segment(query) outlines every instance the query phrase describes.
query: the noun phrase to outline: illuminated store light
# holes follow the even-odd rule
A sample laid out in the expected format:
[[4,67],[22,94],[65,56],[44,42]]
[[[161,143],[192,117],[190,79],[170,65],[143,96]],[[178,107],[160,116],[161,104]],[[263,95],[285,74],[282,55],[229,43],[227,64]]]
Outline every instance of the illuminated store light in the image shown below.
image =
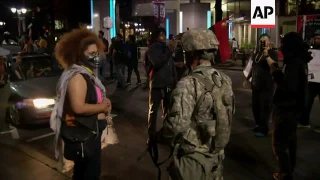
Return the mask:
[[93,4],[93,0],[90,1],[90,5],[91,19],[91,26],[94,27],[94,18],[93,7],[94,9]]
[[183,33],[183,13],[184,12],[180,11],[179,18],[179,25],[180,33]]
[[210,28],[212,26],[211,17],[211,11],[207,11],[207,28]]
[[169,20],[167,17],[166,22],[166,38],[169,39],[169,31],[170,33],[169,28]]

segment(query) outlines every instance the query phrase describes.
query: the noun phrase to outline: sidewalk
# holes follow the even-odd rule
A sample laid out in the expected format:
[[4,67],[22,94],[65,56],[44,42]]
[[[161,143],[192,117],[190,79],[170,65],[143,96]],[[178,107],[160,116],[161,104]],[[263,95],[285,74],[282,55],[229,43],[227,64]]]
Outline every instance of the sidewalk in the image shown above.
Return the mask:
[[21,180],[21,179],[26,180],[64,180],[69,179],[67,176],[61,173],[38,160],[15,147],[3,142],[0,142],[0,179]]
[[242,63],[241,60],[234,61],[230,59],[231,60],[228,60],[222,63],[214,65],[213,67],[217,69],[232,70],[239,71],[243,71],[244,67],[242,67]]

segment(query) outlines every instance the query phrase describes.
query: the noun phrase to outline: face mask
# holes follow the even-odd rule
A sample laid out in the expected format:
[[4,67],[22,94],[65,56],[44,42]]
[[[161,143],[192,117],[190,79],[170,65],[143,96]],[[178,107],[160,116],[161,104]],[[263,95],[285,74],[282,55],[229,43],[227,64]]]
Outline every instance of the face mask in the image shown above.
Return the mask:
[[100,62],[99,54],[100,53],[96,52],[94,53],[93,53],[89,55],[85,55],[84,58],[84,62],[83,60],[84,65],[92,67],[95,67],[97,63],[98,65]]

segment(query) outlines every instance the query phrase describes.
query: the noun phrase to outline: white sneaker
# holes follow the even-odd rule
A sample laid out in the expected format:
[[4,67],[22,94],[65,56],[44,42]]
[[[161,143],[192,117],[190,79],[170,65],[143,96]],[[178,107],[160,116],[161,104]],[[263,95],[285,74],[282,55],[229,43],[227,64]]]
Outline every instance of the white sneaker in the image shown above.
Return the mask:
[[313,129],[313,130],[318,133],[320,133],[320,128],[318,127],[316,128]]
[[11,127],[8,127],[10,128],[0,131],[0,134],[5,134],[10,133],[15,129]]
[[308,125],[304,125],[298,124],[297,127],[300,128],[310,128],[312,126]]

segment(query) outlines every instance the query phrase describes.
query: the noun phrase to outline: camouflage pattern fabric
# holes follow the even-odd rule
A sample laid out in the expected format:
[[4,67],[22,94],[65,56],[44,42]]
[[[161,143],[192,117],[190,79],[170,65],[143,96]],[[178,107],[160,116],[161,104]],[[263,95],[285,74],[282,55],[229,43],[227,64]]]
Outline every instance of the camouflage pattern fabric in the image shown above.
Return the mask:
[[205,29],[193,29],[188,31],[183,34],[181,39],[183,47],[184,50],[187,51],[206,50],[214,49],[218,49],[219,43],[215,35],[211,30]]
[[[175,168],[170,168],[181,177],[177,179],[190,179],[185,174],[187,174],[195,180],[200,178],[198,166],[196,165],[201,165],[205,169],[209,169],[204,179],[222,180],[222,161],[224,158],[224,148],[230,139],[232,116],[234,112],[234,98],[232,90],[231,79],[226,75],[215,70],[210,64],[202,64],[196,67],[192,72],[193,73],[202,72],[205,78],[211,80],[212,83],[219,85],[219,82],[214,81],[212,74],[217,73],[227,89],[221,88],[221,92],[219,92],[219,88],[213,89],[216,94],[214,98],[218,98],[217,102],[212,101],[214,97],[209,93],[205,93],[204,84],[197,80],[191,75],[184,77],[177,85],[176,89],[173,91],[171,99],[171,105],[169,108],[168,117],[165,119],[163,127],[163,137],[174,145],[179,145],[179,153],[174,154],[173,163]],[[199,124],[208,124],[207,128],[211,136],[205,140],[200,135],[209,133],[199,131]],[[202,102],[198,102],[201,96],[203,97]],[[181,137],[177,142],[176,139],[179,135]],[[213,109],[216,113],[212,113]],[[226,112],[218,112],[222,110]]]

